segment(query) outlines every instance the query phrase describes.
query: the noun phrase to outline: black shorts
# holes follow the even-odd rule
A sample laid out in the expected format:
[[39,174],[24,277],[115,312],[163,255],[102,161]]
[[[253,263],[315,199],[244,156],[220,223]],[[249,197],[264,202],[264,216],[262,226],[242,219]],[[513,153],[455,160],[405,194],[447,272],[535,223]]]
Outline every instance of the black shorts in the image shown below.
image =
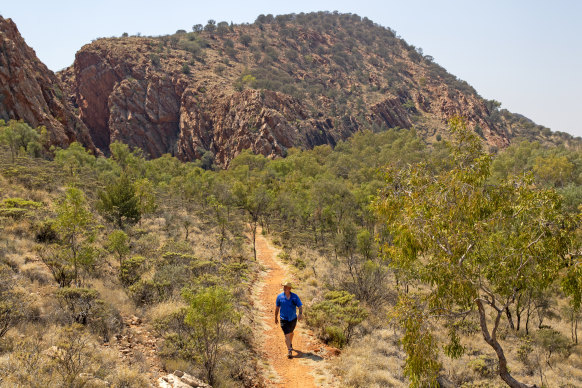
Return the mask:
[[280,324],[284,334],[289,334],[293,332],[295,328],[297,322],[297,318],[293,319],[295,320],[288,321],[283,319],[280,319]]

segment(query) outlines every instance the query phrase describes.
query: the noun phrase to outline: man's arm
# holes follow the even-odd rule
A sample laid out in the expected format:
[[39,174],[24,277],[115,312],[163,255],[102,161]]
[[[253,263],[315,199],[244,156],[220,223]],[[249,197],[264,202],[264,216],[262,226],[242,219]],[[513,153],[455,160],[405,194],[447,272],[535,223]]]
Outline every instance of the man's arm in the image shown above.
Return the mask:
[[303,307],[301,306],[298,307],[299,311],[298,320],[302,320],[303,311]]
[[275,313],[275,322],[277,325],[278,321],[280,307],[278,306],[276,306]]

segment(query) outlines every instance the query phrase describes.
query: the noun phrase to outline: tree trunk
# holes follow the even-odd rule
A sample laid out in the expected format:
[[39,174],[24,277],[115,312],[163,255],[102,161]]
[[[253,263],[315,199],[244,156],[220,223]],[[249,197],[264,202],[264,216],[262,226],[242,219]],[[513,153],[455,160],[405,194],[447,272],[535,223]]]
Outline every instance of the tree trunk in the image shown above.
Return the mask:
[[511,328],[514,332],[516,330],[515,327],[511,313],[511,312],[509,308],[510,307],[506,307],[505,311]]
[[526,320],[526,335],[529,335],[529,322],[531,314],[531,290],[528,297],[527,307]]
[[477,299],[476,302],[478,309],[481,329],[484,339],[494,350],[498,358],[499,366],[499,375],[504,382],[509,386],[513,388],[532,388],[534,387],[520,382],[511,376],[507,366],[507,361],[503,349],[497,340],[496,336],[496,332],[499,326],[503,311],[498,311],[497,314],[493,329],[490,334],[487,324],[487,321],[485,309],[481,300]]
[[517,298],[516,313],[516,331],[519,331],[520,329],[521,317],[522,312],[525,310],[521,305],[522,294],[520,293]]
[[516,331],[518,331],[520,330],[521,314],[521,313],[518,309],[516,312]]
[[257,260],[256,245],[256,237],[257,225],[258,219],[253,219],[252,223],[251,228],[253,243],[253,250],[254,258],[255,262]]
[[222,225],[221,228],[221,233],[219,249],[219,254],[221,258],[223,254],[224,241],[226,240],[226,234],[225,225]]
[[315,224],[312,224],[312,228],[314,240],[315,245],[317,246],[318,243],[317,232]]

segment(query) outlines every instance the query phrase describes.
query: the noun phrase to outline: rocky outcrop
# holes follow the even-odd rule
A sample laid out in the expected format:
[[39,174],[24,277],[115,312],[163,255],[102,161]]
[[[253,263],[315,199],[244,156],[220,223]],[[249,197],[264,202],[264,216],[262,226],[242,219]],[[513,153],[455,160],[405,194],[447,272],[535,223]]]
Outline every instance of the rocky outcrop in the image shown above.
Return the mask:
[[33,49],[28,46],[20,34],[16,26],[11,19],[5,19],[0,16],[0,118],[6,121],[11,119],[22,120],[34,127],[45,126],[49,134],[51,144],[63,147],[74,141],[78,141],[90,149],[95,150],[91,137],[87,128],[79,118],[75,115],[73,107],[65,94],[63,86],[55,74],[46,67],[37,57]]
[[430,114],[441,121],[446,122],[454,116],[462,116],[468,123],[472,127],[476,129],[486,142],[488,145],[500,148],[504,148],[508,146],[510,142],[510,138],[500,126],[493,125],[489,119],[490,113],[482,100],[475,95],[462,92],[451,88],[443,84],[435,87],[426,87],[424,91],[420,92],[416,91],[411,93],[412,100],[415,104],[416,108]]
[[335,144],[339,139],[349,137],[353,132],[336,130],[330,121],[309,119],[304,107],[297,99],[282,93],[265,90],[261,91],[250,89],[242,91],[225,90],[223,86],[183,74],[178,67],[181,62],[172,58],[162,65],[154,65],[148,55],[151,42],[141,39],[127,45],[98,41],[84,47],[77,53],[74,67],[60,73],[72,90],[73,100],[79,107],[80,117],[88,127],[96,145],[106,153],[111,142],[120,141],[143,150],[152,158],[168,153],[186,161],[198,159],[206,152],[211,151],[219,165],[225,166],[245,148],[269,157],[285,155],[287,148],[298,146],[308,148],[322,144]]
[[399,127],[404,128],[408,128],[412,126],[407,111],[403,108],[403,104],[399,98],[390,98],[372,106],[370,110],[372,112],[370,116],[372,120],[381,125],[383,124],[390,128]]
[[[284,94],[270,91],[247,90],[216,98],[202,96],[194,89],[189,89],[183,94],[180,115],[180,137],[178,145],[178,156],[184,160],[199,158],[204,150],[211,150],[216,156],[217,163],[226,166],[231,159],[245,149],[250,149],[254,152],[265,156],[284,155],[288,147],[299,146],[310,148],[316,145],[330,142],[333,138],[330,127],[315,128],[308,125],[298,125],[307,118],[301,104],[295,99]],[[313,136],[312,132],[321,130],[328,134],[321,137]]]
[[[168,153],[188,162],[212,153],[217,164],[225,166],[245,148],[269,157],[284,156],[290,147],[310,148],[323,144],[334,145],[362,129],[395,128],[416,128],[419,134],[434,142],[445,131],[447,121],[457,115],[463,116],[488,145],[502,148],[508,145],[511,137],[496,118],[498,112],[489,112],[485,101],[472,88],[414,50],[391,32],[356,17],[337,15],[341,23],[333,24],[333,28],[313,28],[313,22],[293,24],[291,16],[288,28],[282,29],[278,24],[265,21],[257,24],[233,26],[226,32],[215,34],[207,31],[177,34],[157,38],[135,37],[99,39],[85,46],[77,53],[74,65],[60,74],[73,103],[78,106],[79,116],[89,129],[94,142],[106,154],[112,141],[121,141],[142,150],[151,158]],[[361,30],[363,34],[352,35],[355,30]]]
[[132,146],[141,148],[152,157],[158,157],[165,153],[174,153],[178,133],[180,98],[180,79],[171,75],[161,73],[148,63],[145,56],[123,49],[111,51],[97,45],[90,49],[84,48],[77,53],[71,83],[74,99],[79,107],[80,117],[88,127],[96,145],[106,153],[111,141],[121,141]]
[[212,388],[211,386],[192,376],[188,374],[181,371],[176,370],[174,373],[164,376],[158,379],[158,384],[159,388]]
[[53,144],[63,145],[74,140],[108,153],[111,142],[121,141],[153,158],[167,153],[189,162],[212,152],[217,164],[225,166],[245,148],[269,157],[284,156],[288,147],[310,148],[323,144],[334,145],[362,129],[413,128],[430,143],[446,132],[447,121],[457,115],[463,116],[490,147],[504,148],[523,131],[536,138],[528,123],[523,130],[514,119],[502,119],[494,104],[481,98],[475,90],[420,53],[389,30],[354,15],[317,13],[285,16],[285,28],[270,18],[258,18],[258,23],[234,26],[219,34],[208,31],[175,34],[156,38],[136,37],[98,39],[80,49],[72,67],[59,72],[60,82],[36,57],[33,50],[26,46],[12,22],[0,18],[0,119],[19,118],[33,125],[47,125]]

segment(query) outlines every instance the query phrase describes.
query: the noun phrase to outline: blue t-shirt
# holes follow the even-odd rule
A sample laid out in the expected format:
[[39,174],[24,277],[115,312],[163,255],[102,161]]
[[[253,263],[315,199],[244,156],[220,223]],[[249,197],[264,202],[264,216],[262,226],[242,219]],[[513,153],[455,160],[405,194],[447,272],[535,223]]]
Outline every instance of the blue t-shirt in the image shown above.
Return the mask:
[[276,301],[276,306],[280,307],[280,318],[287,321],[291,321],[297,318],[296,311],[296,307],[302,306],[302,303],[299,297],[294,293],[290,293],[290,297],[288,300],[283,292],[277,296]]

